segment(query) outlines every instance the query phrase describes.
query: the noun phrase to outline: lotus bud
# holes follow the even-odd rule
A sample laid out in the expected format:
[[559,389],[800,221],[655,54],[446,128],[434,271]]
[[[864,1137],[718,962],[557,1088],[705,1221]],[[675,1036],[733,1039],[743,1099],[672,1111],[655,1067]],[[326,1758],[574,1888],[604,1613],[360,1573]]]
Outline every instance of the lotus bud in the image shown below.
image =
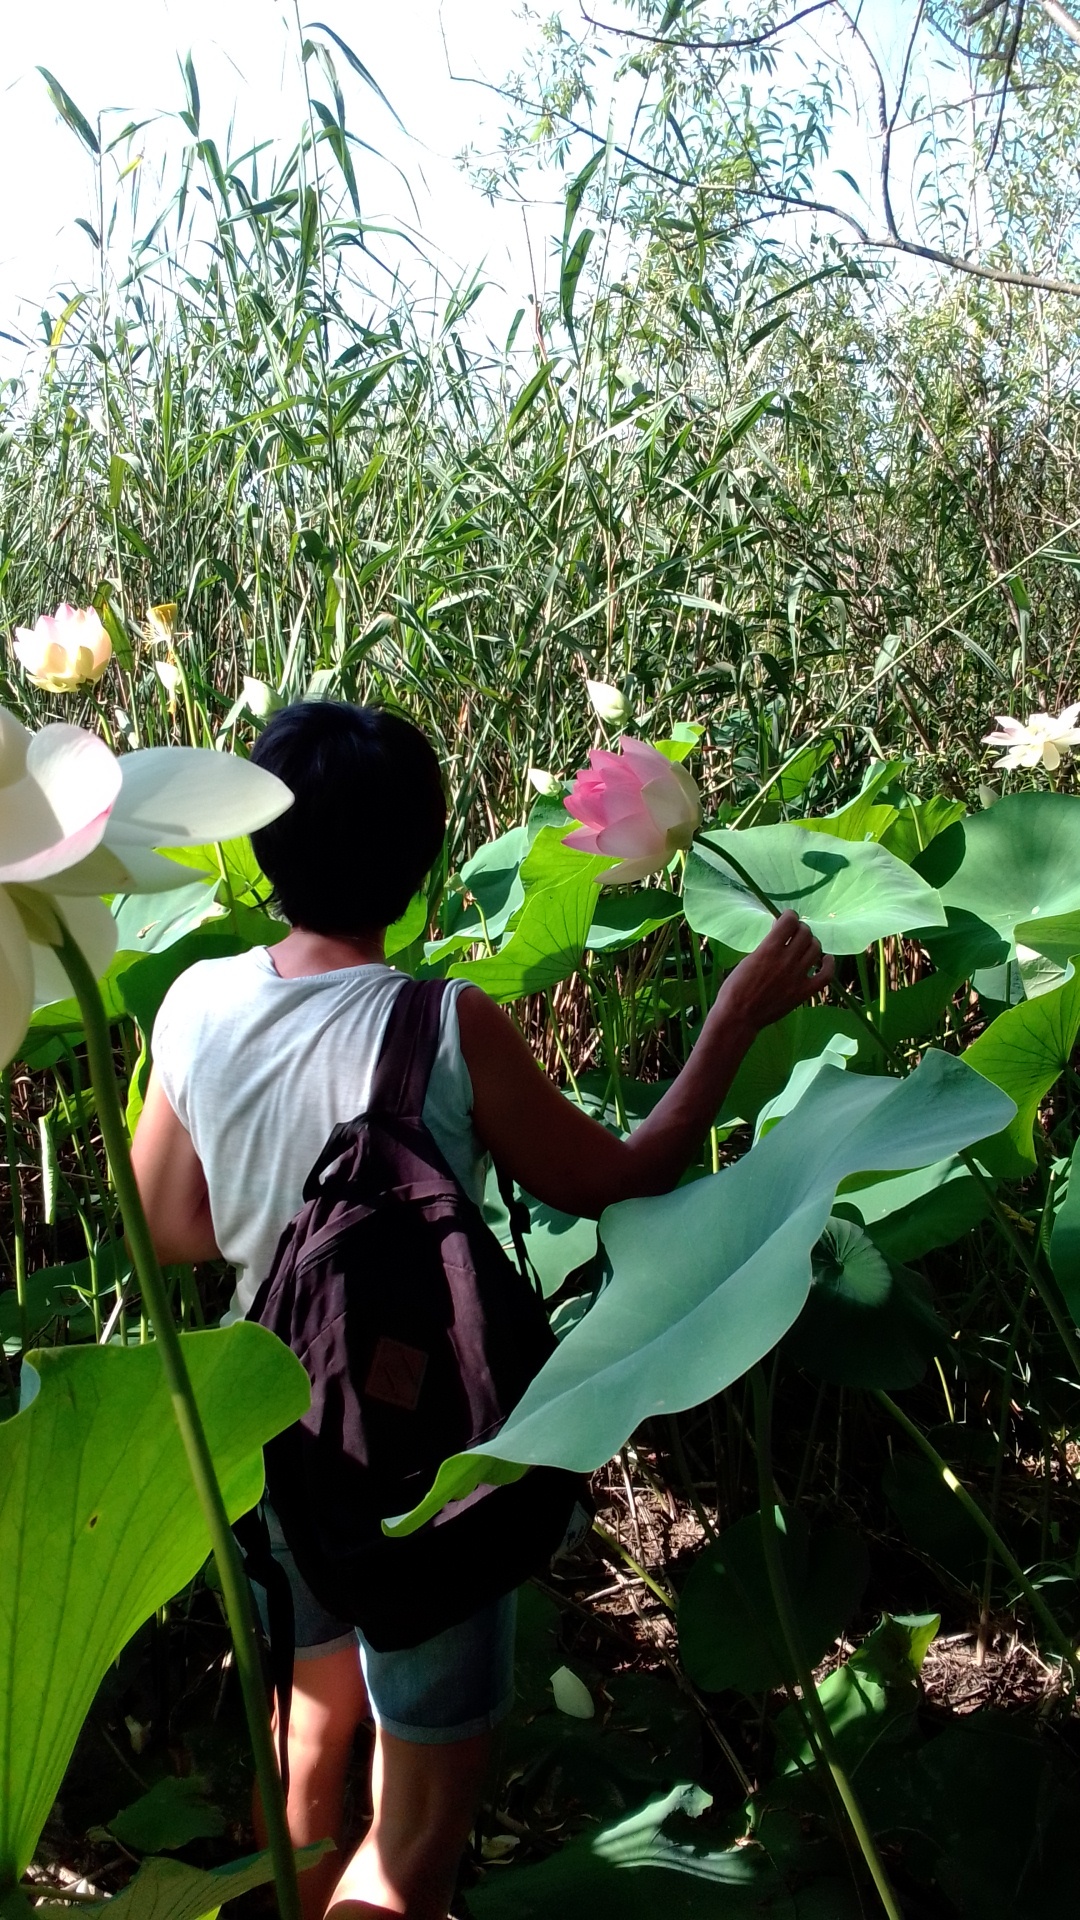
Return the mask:
[[249,713],[258,718],[265,718],[282,707],[284,703],[280,695],[266,683],[252,676],[243,676],[243,701]]
[[528,780],[538,794],[544,797],[554,798],[563,796],[564,783],[560,778],[549,771],[530,766],[528,770]]
[[608,683],[587,680],[586,685],[589,699],[599,718],[607,724],[614,726],[623,726],[632,720],[633,716],[630,704],[620,689]]

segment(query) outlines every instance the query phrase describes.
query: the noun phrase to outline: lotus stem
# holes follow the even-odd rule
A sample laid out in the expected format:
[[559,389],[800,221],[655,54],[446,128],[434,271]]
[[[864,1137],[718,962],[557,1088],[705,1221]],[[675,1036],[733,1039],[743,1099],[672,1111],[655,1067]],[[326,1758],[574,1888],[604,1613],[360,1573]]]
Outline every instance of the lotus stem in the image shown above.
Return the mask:
[[936,1469],[944,1483],[957,1498],[1023,1594],[1073,1675],[1074,1683],[1080,1687],[1080,1659],[1070,1639],[978,1504],[915,1424],[882,1389],[873,1389],[875,1397]]
[[272,1858],[281,1920],[302,1920],[299,1893],[282,1786],[275,1756],[250,1596],[219,1484],[132,1167],[125,1122],[115,1076],[108,1023],[96,979],[76,940],[62,923],[63,938],[55,950],[67,974],[80,1009],[102,1135],[133,1264],[152,1319],[155,1338],[179,1430],[212,1545],[233,1643]]
[[783,1564],[775,1515],[776,1491],[772,1473],[768,1387],[759,1363],[750,1372],[753,1396],[761,1512],[762,1543],[771,1592],[784,1640],[802,1693],[801,1704],[844,1809],[888,1920],[904,1920],[861,1806],[842,1761],[804,1651]]
[[14,1263],[14,1276],[18,1312],[21,1350],[25,1353],[28,1343],[28,1318],[26,1288],[26,1262],[25,1233],[18,1145],[14,1122],[11,1068],[7,1067],[2,1074],[4,1121],[11,1196]]

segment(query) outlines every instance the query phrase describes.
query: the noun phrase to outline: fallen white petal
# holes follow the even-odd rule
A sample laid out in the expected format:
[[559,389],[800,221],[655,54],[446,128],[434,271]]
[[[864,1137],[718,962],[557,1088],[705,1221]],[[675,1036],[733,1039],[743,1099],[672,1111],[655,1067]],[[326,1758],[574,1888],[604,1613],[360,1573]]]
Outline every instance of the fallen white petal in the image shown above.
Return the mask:
[[568,1667],[564,1666],[553,1672],[550,1682],[556,1705],[560,1711],[569,1716],[581,1719],[592,1719],[595,1715],[595,1703],[589,1690],[581,1679]]

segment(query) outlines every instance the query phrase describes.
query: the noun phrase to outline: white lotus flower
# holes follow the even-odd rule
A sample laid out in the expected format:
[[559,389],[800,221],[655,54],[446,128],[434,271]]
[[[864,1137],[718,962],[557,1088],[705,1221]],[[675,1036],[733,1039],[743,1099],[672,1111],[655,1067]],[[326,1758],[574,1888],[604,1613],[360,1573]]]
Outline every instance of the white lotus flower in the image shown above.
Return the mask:
[[80,609],[63,602],[52,616],[42,614],[33,628],[16,627],[13,651],[33,684],[54,693],[73,691],[86,684],[94,684],[104,672],[112,655],[112,643],[94,607]]
[[610,725],[624,726],[633,718],[630,704],[620,689],[611,684],[586,679],[586,686],[589,699],[599,718]]
[[33,1006],[67,995],[70,985],[53,951],[66,924],[96,973],[104,972],[116,948],[116,923],[98,895],[120,891],[157,891],[190,884],[193,870],[161,857],[154,848],[194,846],[252,831],[279,816],[293,801],[288,788],[275,776],[240,759],[210,750],[156,747],[116,757],[96,735],[67,724],[49,725],[33,736],[11,715],[0,707],[0,1063],[10,1060],[21,1043]]
[[1077,725],[1080,709],[1079,702],[1067,707],[1057,716],[1042,712],[1030,714],[1025,723],[1012,716],[995,716],[998,729],[983,737],[984,744],[1006,747],[1007,751],[994,763],[994,767],[1006,769],[1043,767],[1052,773],[1060,767],[1063,755],[1080,742],[1080,729]]

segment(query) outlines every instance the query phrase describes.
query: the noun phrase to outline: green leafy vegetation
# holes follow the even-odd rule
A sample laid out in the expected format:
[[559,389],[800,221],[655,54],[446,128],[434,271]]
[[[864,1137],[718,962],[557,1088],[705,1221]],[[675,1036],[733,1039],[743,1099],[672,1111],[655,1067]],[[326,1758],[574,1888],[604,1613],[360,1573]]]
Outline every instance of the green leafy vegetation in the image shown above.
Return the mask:
[[[140,232],[134,129],[114,127],[45,76],[112,231],[134,219],[130,259],[95,241],[102,276],[46,313],[42,369],[0,392],[0,622],[28,625],[62,599],[97,607],[113,653],[102,677],[66,695],[34,687],[5,651],[0,699],[29,726],[74,719],[124,751],[181,744],[244,752],[270,712],[297,696],[390,701],[429,729],[445,762],[452,817],[445,855],[387,942],[402,970],[470,979],[507,1006],[568,1099],[628,1134],[681,1068],[728,971],[792,905],[840,958],[836,991],[757,1037],[687,1179],[671,1194],[612,1206],[597,1224],[527,1201],[530,1252],[560,1344],[498,1437],[446,1464],[408,1528],[470,1488],[547,1462],[593,1472],[600,1513],[589,1551],[522,1597],[517,1702],[472,1865],[471,1909],[482,1916],[684,1914],[1067,1916],[1075,1903],[1080,1395],[1080,801],[1067,747],[991,768],[981,743],[995,716],[1059,715],[1078,694],[1076,39],[1048,5],[910,8],[911,60],[881,60],[896,141],[858,211],[825,218],[820,166],[850,186],[835,111],[853,72],[826,38],[794,81],[782,7],[731,9],[639,1],[615,34],[563,24],[513,84],[497,191],[531,151],[566,168],[556,296],[496,351],[479,334],[480,279],[442,293],[431,318],[371,294],[344,79],[363,73],[337,36],[312,26],[299,58],[330,92],[292,152],[233,152],[206,129],[190,60],[166,212]],[[106,1735],[123,1774],[81,1824],[108,1837],[110,1912],[196,1920],[271,1877],[270,1858],[223,1859],[247,1817],[215,1754],[185,1775],[168,1727],[190,1693],[210,1735],[227,1688],[219,1582],[160,1364],[164,1314],[134,1253],[86,1010],[60,976],[2,1076],[9,1180],[0,1237],[0,1905],[6,1920],[51,1894],[52,1830]],[[248,843],[207,814],[177,851],[182,887],[121,893],[101,868],[119,945],[99,992],[129,1131],[139,1118],[157,1006],[182,969],[282,935]],[[253,1328],[216,1329],[228,1280],[212,1267],[169,1271],[164,1286],[230,1517],[259,1496],[259,1446],[302,1406],[300,1370]],[[653,743],[699,783],[703,830],[639,886],[604,888],[609,859],[568,850],[563,795],[590,748],[614,749],[619,731]],[[643,100],[626,143],[587,132],[599,44]],[[161,1678],[178,1641],[187,1664],[170,1711],[130,1710],[110,1703],[125,1659]],[[905,228],[874,197],[923,118],[930,126]],[[551,1675],[566,1668],[581,1711],[561,1710]]]

